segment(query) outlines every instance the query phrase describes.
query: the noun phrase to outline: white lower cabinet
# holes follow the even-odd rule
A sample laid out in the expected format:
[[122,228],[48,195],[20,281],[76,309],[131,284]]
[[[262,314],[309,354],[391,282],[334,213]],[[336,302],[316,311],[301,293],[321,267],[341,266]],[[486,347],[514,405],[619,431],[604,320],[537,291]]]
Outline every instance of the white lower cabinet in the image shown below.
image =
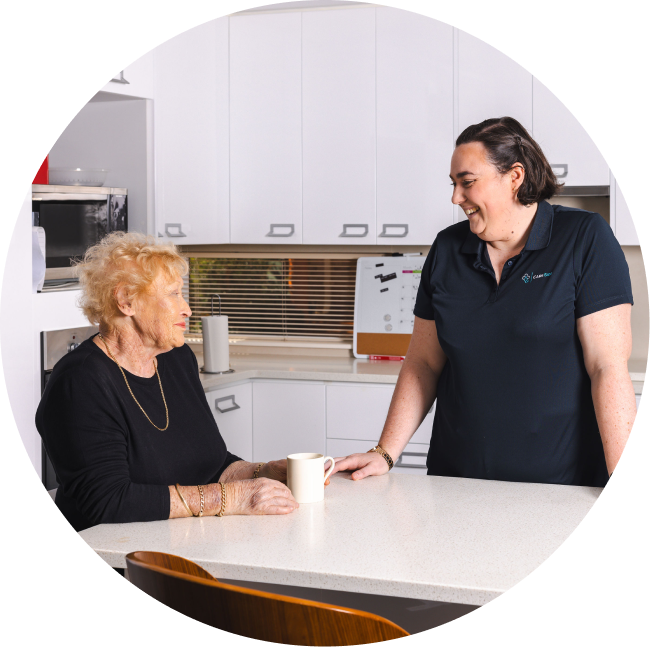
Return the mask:
[[252,383],[245,383],[207,392],[206,397],[228,451],[249,462],[253,461],[253,430]]
[[[423,444],[409,443],[391,471],[391,473],[399,473],[426,474],[426,461],[429,445]],[[366,453],[370,448],[369,442],[365,440],[354,440],[332,439],[327,439],[327,454],[335,458],[342,457],[355,453]]]
[[325,453],[326,447],[325,418],[325,384],[299,382],[279,381],[256,381],[253,385],[253,458],[254,462],[284,459],[291,453]]
[[[346,384],[332,384],[327,386],[327,439],[350,439],[368,441],[375,443],[379,440],[386,418],[394,390],[394,385]],[[431,436],[435,404],[411,439],[411,443],[429,444]]]

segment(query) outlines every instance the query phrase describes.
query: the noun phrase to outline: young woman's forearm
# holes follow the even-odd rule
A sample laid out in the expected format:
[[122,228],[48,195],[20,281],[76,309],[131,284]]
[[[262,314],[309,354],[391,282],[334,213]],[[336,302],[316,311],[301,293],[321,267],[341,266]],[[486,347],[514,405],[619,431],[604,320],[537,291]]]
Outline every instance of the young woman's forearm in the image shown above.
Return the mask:
[[394,461],[400,455],[431,408],[436,397],[439,375],[434,372],[426,362],[415,358],[411,359],[407,356],[401,369],[384,427],[378,444],[390,454]]
[[591,377],[593,402],[599,429],[604,450],[608,473],[612,473],[618,462],[625,446],[636,416],[636,403],[634,391],[626,365],[620,366],[611,366],[597,372]]

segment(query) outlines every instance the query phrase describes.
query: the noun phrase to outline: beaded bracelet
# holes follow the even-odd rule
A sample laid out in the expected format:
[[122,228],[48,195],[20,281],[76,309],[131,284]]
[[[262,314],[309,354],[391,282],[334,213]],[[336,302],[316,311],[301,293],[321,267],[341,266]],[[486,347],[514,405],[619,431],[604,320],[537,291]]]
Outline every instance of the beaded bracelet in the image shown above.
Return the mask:
[[199,492],[200,496],[200,510],[198,516],[201,517],[203,516],[204,508],[205,501],[204,496],[203,486],[197,484],[197,488]]

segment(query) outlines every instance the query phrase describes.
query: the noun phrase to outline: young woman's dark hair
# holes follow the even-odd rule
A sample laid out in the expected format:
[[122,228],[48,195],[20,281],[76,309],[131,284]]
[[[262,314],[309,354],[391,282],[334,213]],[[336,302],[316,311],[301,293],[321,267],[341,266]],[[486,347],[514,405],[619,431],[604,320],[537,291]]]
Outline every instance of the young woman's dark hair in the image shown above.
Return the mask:
[[550,165],[540,147],[518,121],[510,117],[503,117],[489,119],[466,128],[456,140],[456,147],[470,142],[481,142],[486,149],[488,159],[503,175],[519,162],[523,167],[526,174],[517,194],[520,204],[527,205],[549,199],[554,196],[562,185],[557,179]]

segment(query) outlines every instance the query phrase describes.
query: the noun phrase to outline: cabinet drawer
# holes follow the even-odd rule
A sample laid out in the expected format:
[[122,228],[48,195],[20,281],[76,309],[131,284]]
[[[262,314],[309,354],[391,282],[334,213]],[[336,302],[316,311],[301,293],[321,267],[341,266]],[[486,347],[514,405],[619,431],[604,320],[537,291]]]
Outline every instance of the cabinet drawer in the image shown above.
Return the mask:
[[[391,471],[391,473],[409,473],[422,475],[426,474],[426,459],[429,447],[423,444],[409,443]],[[327,454],[335,458],[345,456],[354,453],[365,453],[373,446],[364,440],[353,440],[327,439]]]
[[[394,385],[327,385],[327,438],[368,440],[376,443],[380,437],[386,418],[394,390]],[[428,445],[430,441],[435,407],[435,402],[433,407],[411,439],[412,443],[422,443]]]
[[251,462],[253,458],[252,443],[253,438],[252,429],[252,384],[248,383],[227,387],[206,393],[206,397],[228,450],[232,453],[247,461]]
[[266,461],[286,458],[289,454],[305,452],[323,453],[325,449],[325,388],[323,384],[298,383],[279,380],[266,382],[255,382],[253,386],[254,461]]

